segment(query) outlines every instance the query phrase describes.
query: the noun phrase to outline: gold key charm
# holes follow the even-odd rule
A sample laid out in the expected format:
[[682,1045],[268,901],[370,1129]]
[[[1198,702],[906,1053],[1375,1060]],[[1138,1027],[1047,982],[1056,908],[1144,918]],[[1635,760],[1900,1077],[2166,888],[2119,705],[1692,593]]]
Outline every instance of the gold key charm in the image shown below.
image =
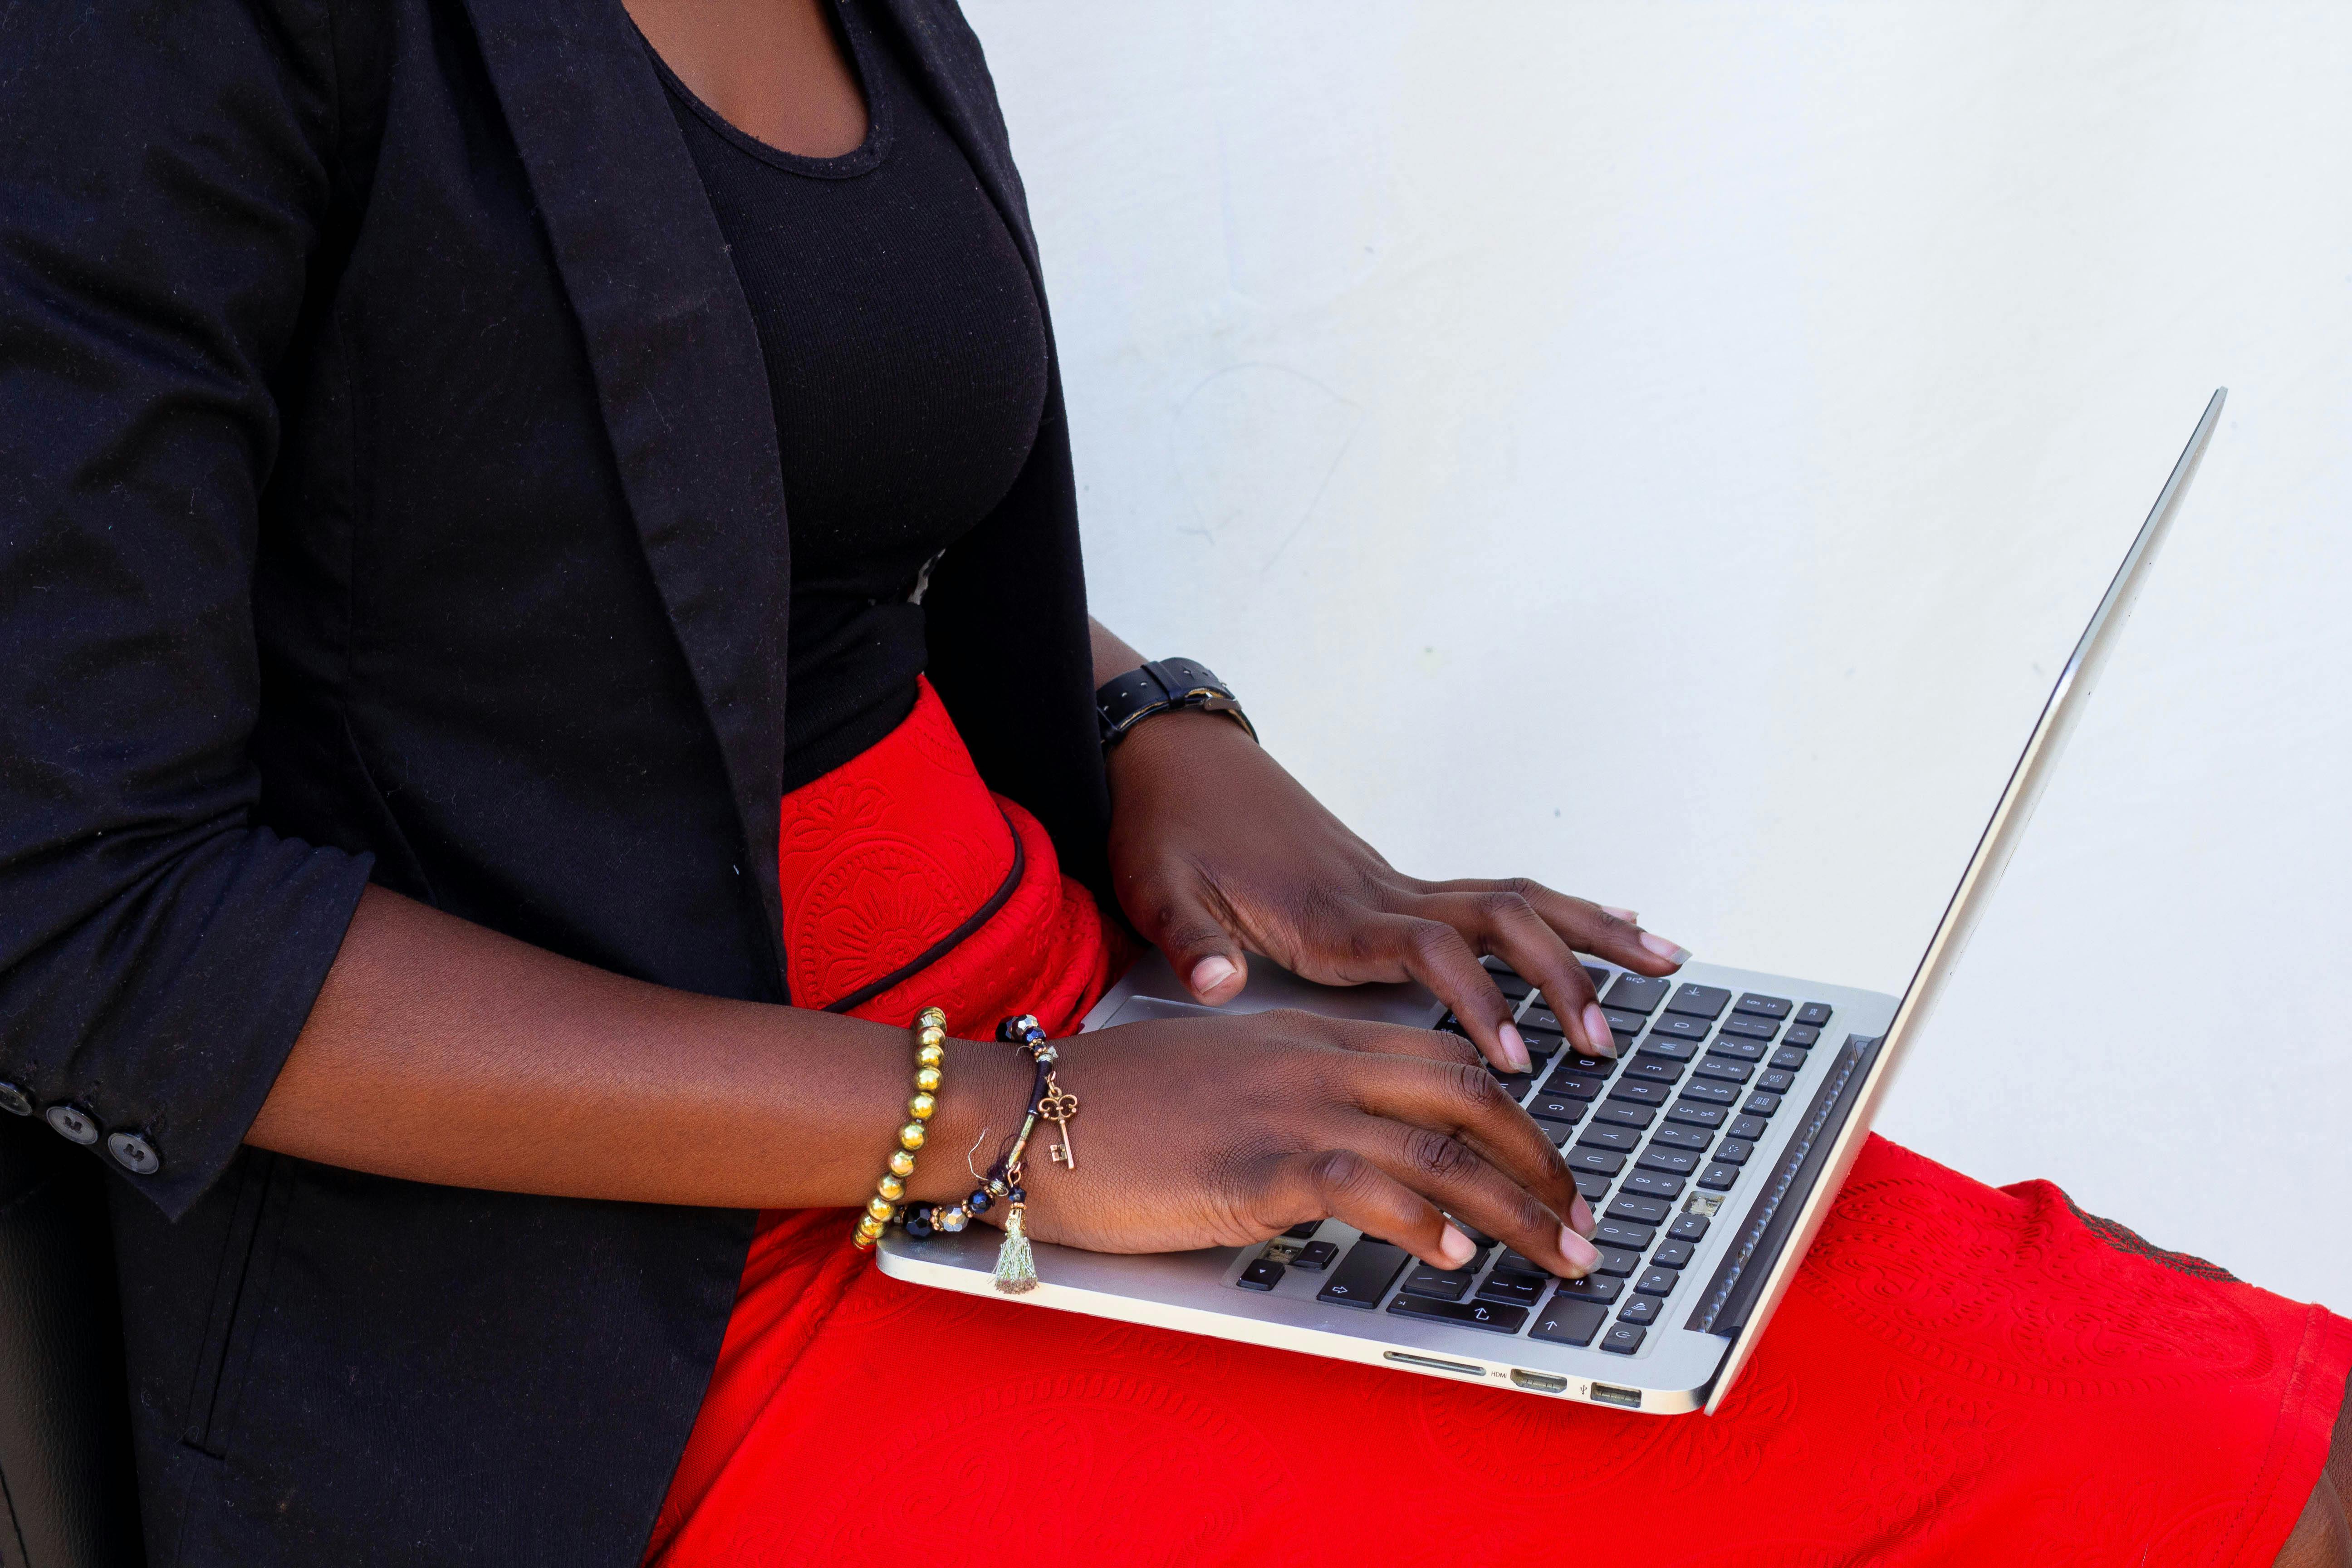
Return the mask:
[[1038,1102],[1037,1114],[1055,1123],[1061,1141],[1049,1149],[1050,1159],[1075,1172],[1075,1159],[1068,1124],[1079,1110],[1079,1105],[1076,1097],[1062,1089],[1049,1079],[1049,1092]]

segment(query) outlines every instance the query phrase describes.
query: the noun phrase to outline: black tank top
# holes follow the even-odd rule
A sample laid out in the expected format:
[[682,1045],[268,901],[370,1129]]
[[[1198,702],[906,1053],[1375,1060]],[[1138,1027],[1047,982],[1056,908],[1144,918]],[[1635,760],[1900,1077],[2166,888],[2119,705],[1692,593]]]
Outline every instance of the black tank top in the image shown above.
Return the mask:
[[792,550],[784,791],[843,763],[883,737],[909,711],[926,656],[922,609],[908,598],[926,562],[981,521],[1006,493],[1033,447],[1048,375],[1045,327],[1033,283],[1008,230],[952,138],[930,110],[888,37],[857,0],[835,0],[835,19],[864,89],[870,127],[861,147],[833,159],[788,154],[745,135],[698,100],[655,58],[741,282],[763,349],[778,434]]

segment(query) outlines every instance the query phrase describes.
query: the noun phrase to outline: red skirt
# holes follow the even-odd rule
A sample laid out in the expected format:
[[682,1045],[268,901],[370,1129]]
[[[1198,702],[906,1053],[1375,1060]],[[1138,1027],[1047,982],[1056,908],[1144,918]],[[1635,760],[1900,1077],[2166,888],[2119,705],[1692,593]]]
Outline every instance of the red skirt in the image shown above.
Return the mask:
[[[659,1568],[783,1568],[802,1564],[1176,1564],[1561,1561],[1604,1555],[1651,1564],[2235,1564],[2268,1568],[2316,1483],[2352,1361],[2352,1325],[2083,1215],[2046,1182],[1992,1190],[1877,1138],[1865,1150],[1752,1363],[1719,1415],[1643,1416],[907,1285],[847,1246],[851,1210],[763,1215],[713,1379],[647,1554]],[[794,995],[809,1003],[847,994],[920,956],[1013,882],[1000,907],[935,965],[854,1011],[895,1023],[936,1000],[966,1036],[1021,1010],[1070,1030],[1126,956],[1084,890],[1059,876],[1049,842],[1025,813],[991,798],[928,688],[910,720],[879,747],[786,800],[784,863]]]

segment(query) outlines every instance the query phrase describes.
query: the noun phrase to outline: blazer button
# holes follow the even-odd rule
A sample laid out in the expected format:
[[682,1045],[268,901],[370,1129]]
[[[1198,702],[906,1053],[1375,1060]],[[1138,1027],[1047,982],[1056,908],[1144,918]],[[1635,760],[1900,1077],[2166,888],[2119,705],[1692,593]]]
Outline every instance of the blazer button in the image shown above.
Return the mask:
[[16,1085],[0,1080],[0,1110],[20,1117],[30,1117],[34,1111],[33,1102],[27,1094]]
[[142,1175],[154,1174],[160,1168],[160,1157],[151,1143],[138,1133],[116,1132],[107,1138],[107,1147],[118,1163],[133,1173]]
[[71,1104],[58,1104],[48,1108],[45,1114],[47,1121],[59,1134],[73,1142],[86,1146],[96,1143],[100,1137],[99,1124],[84,1111]]

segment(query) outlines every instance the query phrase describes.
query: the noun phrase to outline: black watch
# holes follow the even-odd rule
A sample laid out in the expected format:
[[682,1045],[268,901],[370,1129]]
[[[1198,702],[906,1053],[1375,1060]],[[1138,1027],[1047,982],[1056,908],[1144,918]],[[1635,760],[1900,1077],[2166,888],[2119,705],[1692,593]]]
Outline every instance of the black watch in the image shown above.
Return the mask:
[[1181,658],[1147,663],[1101,687],[1095,696],[1102,745],[1108,749],[1143,721],[1161,712],[1187,709],[1230,714],[1255,741],[1256,733],[1231,690],[1205,665]]

